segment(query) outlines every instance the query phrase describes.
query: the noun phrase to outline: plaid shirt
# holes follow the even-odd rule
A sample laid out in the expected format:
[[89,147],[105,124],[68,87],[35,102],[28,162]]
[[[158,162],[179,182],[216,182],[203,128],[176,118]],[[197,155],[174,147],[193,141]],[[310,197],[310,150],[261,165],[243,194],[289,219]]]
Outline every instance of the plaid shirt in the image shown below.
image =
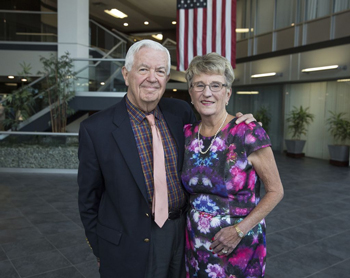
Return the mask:
[[[138,152],[140,157],[142,168],[146,183],[149,203],[152,204],[154,187],[153,174],[153,160],[152,137],[151,128],[146,118],[146,113],[142,111],[132,104],[126,96],[126,105],[135,139],[137,144]],[[165,155],[165,161],[166,175],[168,190],[168,196],[169,210],[180,208],[184,205],[186,199],[177,171],[177,148],[175,140],[171,135],[164,118],[158,106],[152,112],[155,117],[155,123],[161,134]]]

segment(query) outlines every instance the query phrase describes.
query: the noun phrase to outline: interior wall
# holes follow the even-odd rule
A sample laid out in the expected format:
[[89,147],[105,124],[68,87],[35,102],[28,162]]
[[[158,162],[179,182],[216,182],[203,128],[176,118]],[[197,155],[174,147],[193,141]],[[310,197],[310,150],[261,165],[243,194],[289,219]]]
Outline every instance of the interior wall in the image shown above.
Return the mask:
[[[269,125],[269,130],[268,134],[271,140],[272,144],[272,149],[275,151],[281,151],[283,147],[282,143],[283,133],[283,85],[271,85],[273,86],[246,87],[242,88],[238,87],[234,87],[233,92],[228,107],[228,112],[234,115],[238,112],[255,114],[262,106],[268,109],[270,113],[271,121]],[[237,94],[237,91],[259,91],[259,94],[255,95],[249,95]]]
[[29,51],[21,50],[0,50],[0,60],[2,65],[7,65],[0,67],[0,76],[17,75],[17,73],[22,71],[20,64],[24,62],[31,65],[31,72],[33,76],[38,76],[37,71],[42,71],[43,67],[40,61],[40,57],[50,58],[51,53],[55,54],[58,52],[46,51],[33,51],[27,50]]
[[[285,86],[285,112],[284,116],[286,119],[294,106],[297,107],[303,106],[303,108],[309,107],[309,111],[315,116],[313,121],[308,128],[307,135],[302,137],[306,142],[304,152],[306,156],[311,157],[325,159],[329,159],[328,144],[336,143],[328,130],[327,120],[331,115],[329,111],[337,113],[343,112],[347,113],[345,118],[350,119],[350,82],[314,82],[316,83],[292,84]],[[287,124],[285,124],[284,131],[284,137],[287,139],[291,139],[291,135],[288,131]],[[350,140],[345,143],[350,144]]]

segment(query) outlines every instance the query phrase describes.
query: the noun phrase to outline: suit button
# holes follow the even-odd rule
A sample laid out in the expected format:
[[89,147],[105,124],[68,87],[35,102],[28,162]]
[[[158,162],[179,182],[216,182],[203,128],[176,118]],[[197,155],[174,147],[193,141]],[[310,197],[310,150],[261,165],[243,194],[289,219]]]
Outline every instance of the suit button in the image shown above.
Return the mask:
[[150,241],[147,237],[146,239],[145,237],[144,242],[149,242]]
[[150,214],[146,213],[146,216],[149,217],[149,215]]

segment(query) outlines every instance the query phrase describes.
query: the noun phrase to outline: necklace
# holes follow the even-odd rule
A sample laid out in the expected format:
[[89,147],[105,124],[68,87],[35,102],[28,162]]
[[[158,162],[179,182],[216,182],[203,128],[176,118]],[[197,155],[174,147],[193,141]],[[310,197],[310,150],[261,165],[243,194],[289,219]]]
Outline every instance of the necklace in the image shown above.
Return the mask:
[[202,126],[202,122],[200,125],[198,131],[198,144],[199,150],[201,154],[205,154],[209,151],[213,144],[215,140],[217,135],[223,126],[227,118],[228,114],[226,111],[226,115],[222,123],[211,141],[210,145],[206,151],[202,151],[200,147],[199,141],[201,126]]

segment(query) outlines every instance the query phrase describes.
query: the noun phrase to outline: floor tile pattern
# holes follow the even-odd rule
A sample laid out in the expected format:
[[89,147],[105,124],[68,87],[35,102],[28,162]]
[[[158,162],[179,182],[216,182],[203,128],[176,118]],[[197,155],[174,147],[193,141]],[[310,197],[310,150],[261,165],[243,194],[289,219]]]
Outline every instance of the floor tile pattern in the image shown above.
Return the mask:
[[[308,158],[296,159],[287,157],[283,154],[275,154],[277,163],[285,191],[285,197],[267,218],[267,257],[266,278],[325,278],[350,277],[350,168],[331,166],[328,161]],[[77,202],[76,174],[11,173],[0,172],[0,278],[99,278],[95,258],[86,243],[83,229],[79,218]]]

